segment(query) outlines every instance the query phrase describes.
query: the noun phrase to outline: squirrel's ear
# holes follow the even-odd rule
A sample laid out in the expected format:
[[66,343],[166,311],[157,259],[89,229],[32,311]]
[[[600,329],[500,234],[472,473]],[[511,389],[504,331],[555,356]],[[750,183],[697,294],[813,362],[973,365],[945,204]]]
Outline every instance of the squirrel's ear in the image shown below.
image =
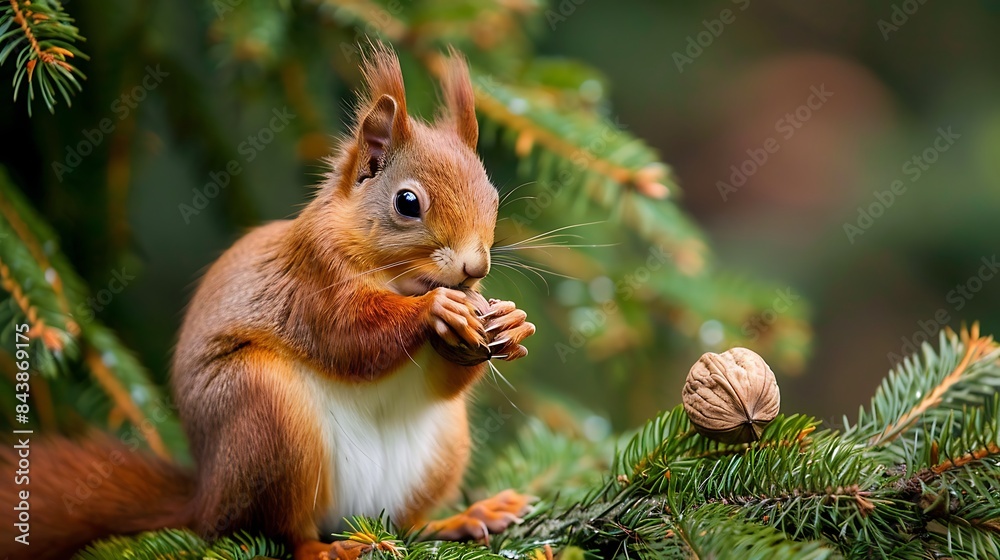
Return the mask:
[[393,141],[394,125],[398,108],[396,101],[390,95],[381,95],[362,119],[358,135],[358,172],[357,181],[374,176],[384,167],[389,149]]
[[474,92],[466,62],[463,56],[451,47],[443,75],[442,85],[447,112],[447,120],[455,129],[459,137],[471,148],[475,150],[477,146],[479,132],[475,112],[475,103]]
[[410,138],[410,125],[407,114],[405,93],[402,74],[398,59],[393,51],[380,43],[376,43],[365,57],[361,68],[367,93],[360,105],[357,120],[357,145],[356,180],[360,181],[367,177],[372,177],[382,169],[390,152]]

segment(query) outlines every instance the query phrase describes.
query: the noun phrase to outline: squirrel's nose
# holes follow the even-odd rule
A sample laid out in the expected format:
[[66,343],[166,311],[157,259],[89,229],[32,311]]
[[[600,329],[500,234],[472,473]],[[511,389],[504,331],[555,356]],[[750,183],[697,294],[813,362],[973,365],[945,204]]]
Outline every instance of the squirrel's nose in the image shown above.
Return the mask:
[[484,259],[482,261],[473,263],[466,262],[463,267],[463,271],[467,278],[474,279],[480,279],[485,277],[489,271],[489,262]]
[[463,272],[467,278],[477,280],[483,278],[489,273],[490,267],[490,261],[488,253],[478,255],[474,258],[467,259],[463,265]]

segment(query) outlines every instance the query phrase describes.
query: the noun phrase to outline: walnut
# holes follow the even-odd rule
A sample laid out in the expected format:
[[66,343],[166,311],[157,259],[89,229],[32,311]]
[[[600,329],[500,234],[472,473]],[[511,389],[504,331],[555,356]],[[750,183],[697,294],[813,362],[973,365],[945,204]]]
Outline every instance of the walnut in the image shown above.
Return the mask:
[[695,429],[706,437],[725,443],[746,443],[757,441],[766,426],[779,413],[780,393],[773,372],[761,357],[749,349],[736,347],[720,354],[706,353],[692,366],[683,389],[682,398],[684,408]]

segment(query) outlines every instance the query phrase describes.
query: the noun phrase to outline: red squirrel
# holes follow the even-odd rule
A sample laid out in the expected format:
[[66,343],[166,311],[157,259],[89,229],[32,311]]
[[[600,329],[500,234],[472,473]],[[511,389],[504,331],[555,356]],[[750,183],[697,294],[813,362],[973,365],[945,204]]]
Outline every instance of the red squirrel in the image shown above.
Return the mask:
[[[332,167],[312,201],[294,219],[266,224],[242,237],[209,268],[186,312],[172,364],[172,392],[197,465],[195,473],[106,440],[38,442],[32,450],[31,545],[26,547],[5,536],[0,553],[15,558],[63,558],[97,537],[170,527],[187,527],[208,538],[242,530],[287,542],[297,560],[355,557],[366,549],[354,542],[322,543],[346,516],[387,514],[399,526],[417,528],[443,539],[481,538],[505,528],[528,510],[528,499],[512,490],[474,505],[460,515],[427,524],[428,512],[455,494],[471,450],[465,405],[471,386],[484,375],[487,358],[516,359],[527,354],[521,343],[535,328],[512,302],[484,300],[474,290],[489,271],[499,197],[475,151],[478,135],[472,87],[464,60],[452,53],[442,79],[444,108],[432,124],[408,116],[402,74],[395,54],[378,45],[362,64],[367,93],[358,104],[353,129],[331,161]],[[87,500],[69,506],[64,500],[95,461],[104,461],[117,449],[121,460]],[[16,503],[10,481],[0,482],[0,504]]]

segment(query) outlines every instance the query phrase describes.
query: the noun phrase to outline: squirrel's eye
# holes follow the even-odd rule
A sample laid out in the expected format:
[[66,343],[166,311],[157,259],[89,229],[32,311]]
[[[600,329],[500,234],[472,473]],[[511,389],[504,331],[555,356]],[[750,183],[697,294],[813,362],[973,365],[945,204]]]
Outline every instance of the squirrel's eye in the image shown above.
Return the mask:
[[400,190],[395,196],[395,209],[400,215],[411,218],[420,218],[420,205],[419,200],[416,194],[409,190]]

